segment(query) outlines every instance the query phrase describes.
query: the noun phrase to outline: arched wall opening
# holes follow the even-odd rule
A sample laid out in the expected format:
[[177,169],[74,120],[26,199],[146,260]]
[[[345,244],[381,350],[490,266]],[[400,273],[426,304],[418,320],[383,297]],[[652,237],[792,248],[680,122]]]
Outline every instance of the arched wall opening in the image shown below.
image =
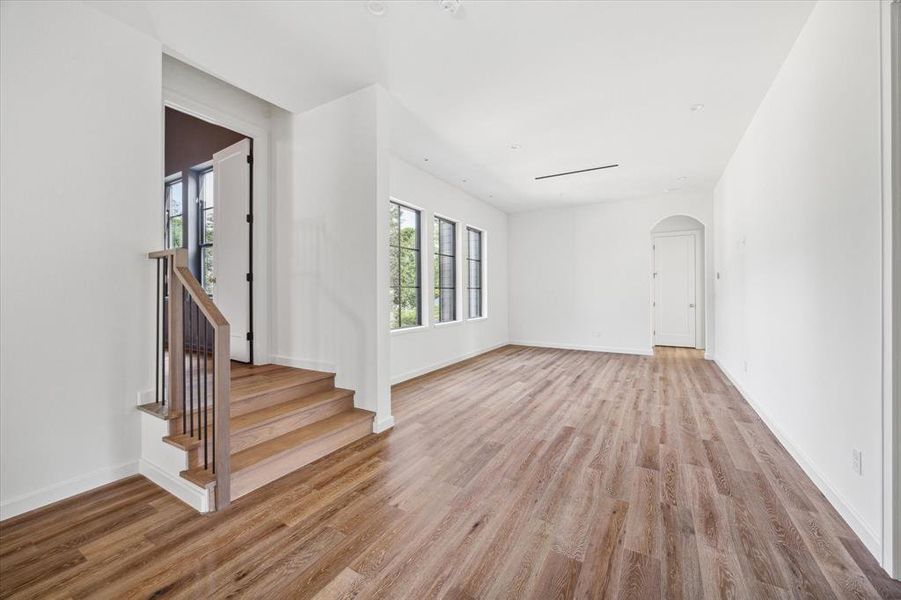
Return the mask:
[[706,255],[708,238],[705,224],[691,215],[676,214],[661,219],[651,228],[652,272],[651,332],[653,346],[672,346],[702,349],[706,348],[708,306],[707,299],[707,272]]

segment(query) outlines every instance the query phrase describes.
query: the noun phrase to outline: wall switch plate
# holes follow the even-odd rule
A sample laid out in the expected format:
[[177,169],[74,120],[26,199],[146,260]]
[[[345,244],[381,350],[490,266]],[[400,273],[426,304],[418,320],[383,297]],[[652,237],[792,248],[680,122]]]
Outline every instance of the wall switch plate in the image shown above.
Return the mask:
[[852,449],[852,468],[855,473],[862,476],[862,452],[858,449]]

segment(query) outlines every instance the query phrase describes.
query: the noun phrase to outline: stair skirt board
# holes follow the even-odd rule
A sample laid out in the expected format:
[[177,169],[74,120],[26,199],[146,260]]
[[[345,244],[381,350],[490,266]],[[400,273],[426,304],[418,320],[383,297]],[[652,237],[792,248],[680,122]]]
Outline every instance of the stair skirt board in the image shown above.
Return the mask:
[[213,503],[210,497],[211,493],[205,489],[192,483],[178,475],[172,475],[148,460],[142,458],[139,462],[139,473],[199,512],[208,513]]

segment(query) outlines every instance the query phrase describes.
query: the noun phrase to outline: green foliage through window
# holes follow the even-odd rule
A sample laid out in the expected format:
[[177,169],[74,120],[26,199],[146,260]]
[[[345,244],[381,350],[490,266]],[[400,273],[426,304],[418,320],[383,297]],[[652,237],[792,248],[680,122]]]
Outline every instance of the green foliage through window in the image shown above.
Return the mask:
[[421,325],[421,305],[420,262],[421,258],[420,211],[396,203],[390,202],[390,224],[389,233],[390,255],[390,285],[391,305],[390,322],[392,330]]

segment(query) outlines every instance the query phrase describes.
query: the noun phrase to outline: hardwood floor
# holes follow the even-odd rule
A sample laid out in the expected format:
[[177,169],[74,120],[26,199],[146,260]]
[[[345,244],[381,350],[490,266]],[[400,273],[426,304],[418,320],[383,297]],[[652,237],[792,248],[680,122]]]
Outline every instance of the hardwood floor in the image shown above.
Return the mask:
[[485,598],[901,598],[901,583],[888,579],[855,536],[712,363],[693,350],[661,349],[655,358],[509,346],[393,388],[395,430],[360,441],[237,500],[224,512],[201,516],[141,477],[130,478],[47,508],[0,523],[0,597],[96,597]]

